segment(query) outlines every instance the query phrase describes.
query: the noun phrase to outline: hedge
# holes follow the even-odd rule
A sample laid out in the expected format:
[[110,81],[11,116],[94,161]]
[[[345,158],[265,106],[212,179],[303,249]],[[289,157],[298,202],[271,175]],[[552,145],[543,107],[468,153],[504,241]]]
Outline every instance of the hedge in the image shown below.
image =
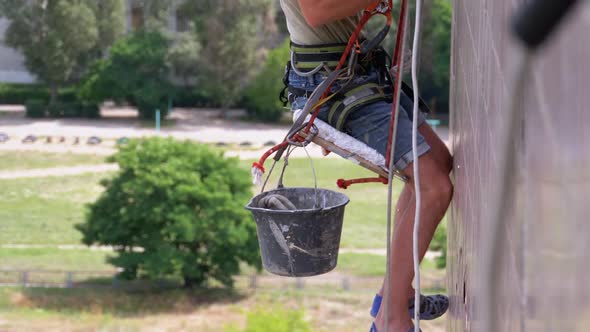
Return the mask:
[[30,118],[42,118],[48,116],[52,118],[80,118],[80,117],[93,119],[100,117],[100,106],[94,103],[85,103],[73,102],[65,103],[59,102],[49,105],[43,100],[29,100],[25,103],[26,107],[26,116]]
[[[0,104],[6,104],[25,105],[28,100],[37,100],[50,101],[50,92],[48,87],[38,84],[16,84],[0,83]],[[76,93],[76,89],[72,87],[59,89],[58,101],[71,103],[77,101]]]

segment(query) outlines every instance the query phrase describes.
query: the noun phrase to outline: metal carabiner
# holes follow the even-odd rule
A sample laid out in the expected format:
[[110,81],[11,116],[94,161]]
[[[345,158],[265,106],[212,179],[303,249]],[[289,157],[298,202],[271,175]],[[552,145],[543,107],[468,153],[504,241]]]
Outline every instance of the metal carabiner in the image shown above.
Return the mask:
[[387,19],[386,25],[371,39],[368,39],[361,43],[361,53],[365,54],[378,46],[386,37],[389,32],[392,22],[392,18],[391,7],[392,1],[382,0],[376,4],[367,8],[365,10],[373,15],[379,14],[385,16]]

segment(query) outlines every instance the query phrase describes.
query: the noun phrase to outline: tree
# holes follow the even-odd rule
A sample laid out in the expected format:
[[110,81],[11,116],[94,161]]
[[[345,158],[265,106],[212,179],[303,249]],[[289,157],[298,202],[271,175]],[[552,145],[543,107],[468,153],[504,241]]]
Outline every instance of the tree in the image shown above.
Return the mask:
[[200,73],[197,82],[197,88],[202,89],[224,108],[228,108],[236,103],[246,82],[250,79],[258,64],[257,50],[263,35],[263,22],[273,5],[272,0],[233,0],[219,1],[210,0],[206,1],[185,1],[180,10],[186,13],[191,13],[202,49],[200,60]]
[[21,51],[25,58],[25,66],[41,80],[49,85],[51,89],[51,103],[56,101],[59,87],[67,83],[75,72],[80,58],[95,46],[98,40],[98,32],[95,15],[86,1],[62,0],[29,1],[11,0],[0,0],[0,9],[3,15],[11,21],[6,33],[6,44]]
[[284,107],[278,96],[284,85],[282,81],[285,65],[289,58],[290,51],[289,40],[285,40],[281,46],[270,51],[263,69],[259,72],[246,89],[244,93],[244,105],[250,117],[258,120],[274,122],[280,119],[284,111]]
[[247,211],[243,207],[251,195],[251,186],[248,172],[240,167],[237,160],[224,158],[221,152],[212,151],[208,147],[187,141],[181,142],[172,139],[151,138],[144,140],[133,140],[121,147],[112,160],[119,164],[120,170],[114,178],[103,182],[105,191],[89,208],[85,223],[75,226],[83,233],[83,242],[87,245],[97,244],[115,246],[117,256],[109,259],[110,263],[123,269],[121,276],[128,279],[143,278],[182,277],[186,287],[200,286],[211,277],[228,286],[232,285],[232,276],[238,273],[240,260],[260,268],[255,225]]
[[185,86],[190,85],[191,78],[195,78],[199,72],[201,45],[199,42],[195,31],[189,31],[187,32],[178,33],[178,35],[172,43],[172,46],[168,53],[168,59],[178,77],[182,78]]
[[88,3],[91,7],[96,17],[98,34],[98,40],[96,45],[97,53],[101,56],[105,56],[108,49],[118,39],[123,36],[126,30],[125,12],[124,1],[118,0],[102,0],[98,1],[89,1]]
[[[421,97],[425,99],[428,104],[434,107],[435,112],[448,113],[450,66],[451,38],[452,5],[450,0],[434,0],[423,4],[423,11],[420,62],[419,66],[420,90]],[[397,25],[395,21],[388,35],[382,45],[392,55],[395,44]],[[377,31],[382,28],[385,22],[383,16],[369,20],[368,27],[369,35],[374,36]],[[410,1],[410,19],[406,47],[411,49],[413,17],[415,4]],[[397,20],[400,8],[399,3],[394,8],[392,15]],[[409,63],[405,62],[404,68],[408,68]]]
[[436,230],[432,241],[430,245],[429,250],[437,251],[441,251],[441,256],[435,258],[435,264],[437,268],[442,269],[446,268],[447,250],[447,227],[446,222],[442,222]]
[[168,39],[156,30],[151,31],[140,30],[117,41],[110,50],[110,56],[96,63],[85,78],[79,92],[83,99],[95,102],[99,102],[110,99],[120,102],[127,102],[136,105],[142,118],[151,119],[155,116],[155,109],[160,109],[165,117],[168,110],[167,105],[168,98],[173,94],[173,88],[168,79],[170,67],[167,61],[167,55],[169,44]]
[[142,0],[143,10],[144,8],[144,14],[146,18],[146,24],[145,28],[149,30],[158,30],[164,34],[167,29],[168,25],[167,24],[171,9],[174,3],[174,0]]
[[426,9],[427,15],[424,22],[423,55],[422,60],[423,68],[420,73],[420,77],[422,84],[422,94],[425,99],[429,100],[435,111],[440,112],[448,113],[449,105],[450,67],[451,44],[452,5],[449,0],[433,0]]

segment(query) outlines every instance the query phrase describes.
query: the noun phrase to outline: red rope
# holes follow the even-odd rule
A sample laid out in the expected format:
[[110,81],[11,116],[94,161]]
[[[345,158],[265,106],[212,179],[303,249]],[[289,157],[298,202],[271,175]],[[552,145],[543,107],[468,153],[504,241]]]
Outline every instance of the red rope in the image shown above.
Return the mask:
[[393,139],[394,126],[396,125],[395,120],[395,110],[399,103],[399,85],[402,75],[404,69],[400,67],[402,56],[402,47],[403,41],[402,39],[404,34],[407,6],[407,0],[402,0],[401,4],[400,15],[398,23],[398,28],[396,38],[396,44],[393,57],[392,58],[392,64],[391,68],[395,68],[397,65],[397,69],[393,85],[393,90],[392,111],[389,129],[389,136],[386,153],[386,165],[390,165],[391,155],[391,147]]
[[257,168],[262,171],[263,174],[265,171],[264,166],[263,166],[267,158],[279,149],[287,147],[288,143],[287,141],[283,141],[283,142],[277,145],[276,145],[270,149],[260,158],[258,162],[254,162],[252,166],[253,168]]
[[388,184],[388,179],[383,177],[377,177],[373,178],[366,178],[352,179],[348,180],[342,179],[337,180],[337,186],[342,189],[347,189],[350,185],[354,184],[367,183],[379,183]]

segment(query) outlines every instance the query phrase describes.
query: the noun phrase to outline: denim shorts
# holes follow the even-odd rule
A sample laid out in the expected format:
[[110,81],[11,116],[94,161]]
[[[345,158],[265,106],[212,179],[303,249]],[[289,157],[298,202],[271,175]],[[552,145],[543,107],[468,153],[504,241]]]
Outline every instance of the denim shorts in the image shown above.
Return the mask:
[[[344,124],[343,132],[366,144],[385,156],[389,137],[389,129],[392,110],[392,104],[384,101],[379,101],[367,105],[351,113]],[[412,147],[412,135],[413,101],[402,91],[400,95],[400,104],[397,127],[394,157],[395,167],[399,170],[405,170],[413,160]],[[289,75],[289,85],[299,89],[304,89],[311,92],[327,77],[322,73],[318,73],[309,77],[302,77],[291,71]],[[429,151],[430,146],[418,132],[417,143],[418,157]],[[361,84],[371,82],[377,82],[377,73],[367,75],[354,78],[354,84]],[[291,110],[303,109],[308,97],[296,97],[291,104]],[[321,108],[318,118],[326,122],[331,103],[329,103]],[[421,111],[418,117],[418,127],[426,120]],[[332,88],[334,92],[341,87],[337,81]]]

